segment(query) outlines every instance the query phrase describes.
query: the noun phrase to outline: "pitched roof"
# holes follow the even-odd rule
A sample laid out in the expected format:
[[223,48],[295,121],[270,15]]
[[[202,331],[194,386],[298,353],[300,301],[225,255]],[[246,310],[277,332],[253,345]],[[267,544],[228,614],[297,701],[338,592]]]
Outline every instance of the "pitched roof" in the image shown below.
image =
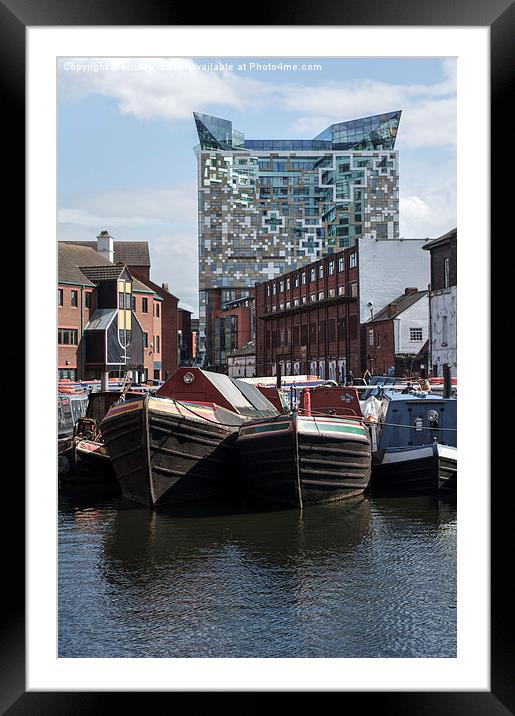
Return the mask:
[[58,242],[58,281],[94,287],[93,281],[89,279],[81,269],[81,267],[94,266],[112,266],[112,264],[95,250],[76,243]]
[[[96,281],[103,279],[116,279],[122,273],[123,264],[115,265],[96,251],[96,242],[91,242],[95,247],[84,246],[84,242],[58,242],[58,282],[94,287]],[[154,290],[133,276],[133,290],[153,294]]]
[[[396,317],[415,303],[429,292],[425,290],[423,291],[419,291],[408,294],[403,294],[399,297],[391,301],[372,318],[365,322],[368,324],[381,321]],[[396,313],[390,317],[388,314],[388,308],[391,304],[395,304],[397,307]]]
[[252,355],[256,353],[255,345],[255,341],[250,341],[240,348],[235,350],[228,354],[228,356],[232,357],[248,355]]
[[82,271],[91,281],[110,280],[115,280],[119,278],[123,271],[124,267],[121,265],[115,265],[108,262],[108,265],[88,266],[82,266],[80,267]]
[[424,244],[422,248],[428,250],[437,246],[438,245],[443,244],[450,241],[453,237],[457,237],[457,228],[454,228],[445,234],[435,239],[430,240],[428,243]]
[[[113,241],[114,255],[114,263],[121,263],[130,266],[151,266],[148,242],[130,241]],[[97,241],[66,241],[61,243],[84,246],[96,250],[97,246]]]

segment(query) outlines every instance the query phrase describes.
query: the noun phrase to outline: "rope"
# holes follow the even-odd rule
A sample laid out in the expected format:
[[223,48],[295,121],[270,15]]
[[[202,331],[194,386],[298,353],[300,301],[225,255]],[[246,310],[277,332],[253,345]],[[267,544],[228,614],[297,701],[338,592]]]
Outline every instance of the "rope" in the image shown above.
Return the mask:
[[[410,425],[397,424],[389,423],[377,422],[379,423],[369,423],[369,425],[388,426],[392,426],[412,429],[416,429],[416,426]],[[457,428],[446,428],[434,427],[424,428],[427,429],[433,430],[450,431],[456,431],[457,433]]]

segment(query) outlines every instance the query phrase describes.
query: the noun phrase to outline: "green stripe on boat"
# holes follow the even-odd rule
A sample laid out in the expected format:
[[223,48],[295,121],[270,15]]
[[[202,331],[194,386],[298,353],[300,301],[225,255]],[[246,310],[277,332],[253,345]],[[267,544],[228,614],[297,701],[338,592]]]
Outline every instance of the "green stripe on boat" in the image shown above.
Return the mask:
[[285,423],[267,424],[245,428],[240,428],[240,434],[243,435],[265,432],[283,430],[290,428],[290,422]]
[[319,424],[301,421],[303,422],[299,426],[299,430],[317,433],[320,432],[339,432],[344,433],[365,434],[365,428],[361,426],[354,426],[338,424],[323,423]]

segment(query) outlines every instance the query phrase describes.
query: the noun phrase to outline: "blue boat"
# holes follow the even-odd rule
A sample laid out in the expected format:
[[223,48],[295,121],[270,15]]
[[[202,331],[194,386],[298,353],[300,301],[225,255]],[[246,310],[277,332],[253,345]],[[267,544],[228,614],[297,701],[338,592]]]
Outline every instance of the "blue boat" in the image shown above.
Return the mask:
[[372,429],[372,466],[371,489],[390,491],[404,491],[412,493],[451,492],[456,491],[457,469],[457,399],[418,391],[396,392],[385,389],[378,422]]

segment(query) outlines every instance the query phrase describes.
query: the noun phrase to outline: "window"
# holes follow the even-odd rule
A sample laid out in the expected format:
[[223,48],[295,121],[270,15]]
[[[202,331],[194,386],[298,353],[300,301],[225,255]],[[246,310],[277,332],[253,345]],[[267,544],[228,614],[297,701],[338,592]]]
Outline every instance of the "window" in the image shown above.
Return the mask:
[[316,303],[316,294],[312,293],[314,294],[310,294],[310,302],[314,303],[315,301]]
[[334,261],[330,261],[328,265],[328,275],[330,276],[334,274]]
[[148,298],[143,297],[142,300],[142,313],[148,313]]
[[336,293],[335,289],[334,288],[330,288],[329,290],[328,288],[328,298],[334,298]]
[[339,287],[338,285],[338,295],[345,295],[345,287],[344,285],[340,285]]
[[92,292],[89,291],[85,293],[85,304],[86,308],[91,308],[92,304]]
[[148,333],[144,332],[143,337],[144,348],[148,348]]
[[374,330],[372,329],[371,328],[368,332],[369,342],[368,340],[369,346],[374,346]]
[[155,303],[155,315],[156,317],[160,317],[160,305],[159,303]]
[[160,353],[160,336],[156,334],[155,339],[156,353]]
[[267,285],[266,289],[266,293],[267,297],[270,297],[270,285]]
[[78,345],[78,330],[76,329],[58,328],[58,345]]
[[304,272],[302,272],[301,277],[301,281],[302,285],[305,285],[306,283],[306,273]]
[[133,294],[132,297],[132,310],[136,311],[136,298]]
[[316,272],[315,268],[312,268],[310,272],[310,281],[315,281],[316,277]]
[[57,295],[58,301],[58,306],[63,306],[63,289],[58,289]]
[[299,276],[297,273],[294,278],[294,286],[295,288],[299,287]]
[[320,279],[323,278],[324,274],[324,268],[323,264],[320,264],[319,267],[319,277]]
[[349,284],[349,295],[352,297],[357,297],[357,283],[355,282]]
[[441,345],[443,346],[447,346],[448,342],[448,317],[446,316],[442,316],[442,341]]
[[344,258],[342,257],[341,256],[338,260],[338,270],[339,272],[343,272],[344,270]]
[[71,306],[73,307],[77,307],[78,305],[78,291],[76,290],[72,290],[71,293]]
[[410,341],[422,341],[422,328],[410,328]]
[[280,284],[279,292],[282,293],[284,292],[284,281],[281,281]]
[[124,309],[125,307],[125,293],[123,292],[119,292],[118,297],[119,295],[118,306],[120,309]]
[[357,265],[357,253],[352,253],[350,256],[350,260],[349,267],[352,268],[356,267]]
[[450,260],[449,258],[445,258],[444,263],[444,287],[447,288],[449,287],[450,275]]
[[322,291],[318,293],[318,299],[319,301],[324,299],[324,292]]
[[290,278],[287,278],[286,281],[286,290],[289,290],[290,288]]
[[58,369],[58,379],[60,380],[67,379],[72,381],[76,381],[76,376],[77,370],[68,368],[66,369]]
[[273,295],[276,295],[277,291],[277,286],[275,282],[273,285]]

